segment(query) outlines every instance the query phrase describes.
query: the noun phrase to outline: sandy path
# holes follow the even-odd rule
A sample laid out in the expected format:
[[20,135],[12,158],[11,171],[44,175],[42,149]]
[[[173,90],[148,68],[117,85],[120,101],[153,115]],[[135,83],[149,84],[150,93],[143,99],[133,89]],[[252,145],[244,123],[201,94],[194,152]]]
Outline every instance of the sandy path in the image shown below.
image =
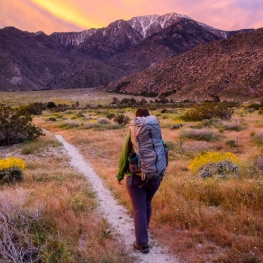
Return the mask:
[[156,240],[152,239],[150,233],[150,244],[154,244],[153,249],[152,247],[149,254],[143,254],[137,250],[136,252],[133,248],[133,243],[135,239],[134,233],[134,229],[133,218],[128,214],[128,210],[123,206],[118,204],[111,193],[104,185],[103,181],[95,172],[89,164],[85,161],[83,157],[77,149],[77,148],[65,141],[61,135],[56,135],[56,137],[63,145],[71,159],[71,165],[77,169],[85,176],[91,184],[94,192],[96,192],[99,204],[99,210],[102,216],[108,220],[112,227],[112,233],[117,234],[122,241],[123,244],[127,247],[129,252],[137,259],[136,262],[153,263],[175,263],[180,262],[175,258],[173,258],[167,254],[166,249],[157,244]]

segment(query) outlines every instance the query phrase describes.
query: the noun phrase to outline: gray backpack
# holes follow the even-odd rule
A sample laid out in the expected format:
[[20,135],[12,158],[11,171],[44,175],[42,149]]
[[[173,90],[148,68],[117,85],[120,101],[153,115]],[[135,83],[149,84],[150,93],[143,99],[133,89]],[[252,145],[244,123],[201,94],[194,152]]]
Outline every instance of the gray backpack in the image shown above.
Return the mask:
[[166,170],[167,162],[165,148],[162,138],[161,130],[160,125],[158,119],[154,116],[148,116],[146,117],[137,117],[132,120],[130,124],[130,128],[131,140],[134,152],[134,155],[129,157],[129,170],[141,176],[142,180],[148,180],[153,179],[164,176]]

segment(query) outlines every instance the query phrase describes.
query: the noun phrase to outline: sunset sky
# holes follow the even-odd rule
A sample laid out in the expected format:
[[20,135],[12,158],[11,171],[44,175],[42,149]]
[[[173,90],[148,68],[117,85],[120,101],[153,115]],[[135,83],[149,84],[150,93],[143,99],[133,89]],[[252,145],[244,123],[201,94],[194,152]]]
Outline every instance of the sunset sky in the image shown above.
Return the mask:
[[22,30],[32,32],[43,31],[47,34],[54,32],[77,32],[91,28],[99,28],[108,26],[110,23],[120,19],[128,20],[134,17],[155,14],[162,15],[173,12],[188,16],[195,20],[223,30],[236,30],[246,28],[256,28],[263,27],[263,0],[182,0],[96,0],[15,0],[0,0],[0,28],[8,26],[13,26]]

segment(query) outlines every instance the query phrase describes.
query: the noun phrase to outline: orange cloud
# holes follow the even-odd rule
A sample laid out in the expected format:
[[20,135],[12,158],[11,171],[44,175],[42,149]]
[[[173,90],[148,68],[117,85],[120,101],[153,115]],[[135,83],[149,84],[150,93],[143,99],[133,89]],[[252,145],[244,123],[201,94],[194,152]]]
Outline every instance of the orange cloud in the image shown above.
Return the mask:
[[263,5],[262,0],[224,0],[220,1],[214,0],[161,0],[99,0],[101,1],[75,0],[14,0],[10,1],[0,1],[0,28],[7,26],[14,26],[20,29],[35,32],[41,30],[48,34],[55,32],[81,31],[93,27],[97,28],[104,27],[113,22],[119,19],[130,20],[132,17],[156,14],[162,15],[167,13],[174,12],[188,16],[195,20],[223,30],[231,30],[245,28],[257,28],[263,26]]
[[33,2],[45,10],[46,10],[55,16],[66,21],[76,24],[84,28],[99,27],[100,25],[94,21],[89,19],[85,14],[82,14],[81,10],[81,6],[79,6],[73,5],[72,1],[64,1],[56,0],[58,1],[50,0],[44,0],[46,1],[38,0],[32,0],[32,3]]
[[58,18],[47,12],[35,5],[26,0],[19,0],[16,4],[11,2],[12,1],[7,1],[0,3],[0,27],[13,26],[19,29],[26,31],[32,32],[36,32],[41,30],[48,34],[49,34],[55,31],[80,31],[83,29],[73,23],[69,23]]

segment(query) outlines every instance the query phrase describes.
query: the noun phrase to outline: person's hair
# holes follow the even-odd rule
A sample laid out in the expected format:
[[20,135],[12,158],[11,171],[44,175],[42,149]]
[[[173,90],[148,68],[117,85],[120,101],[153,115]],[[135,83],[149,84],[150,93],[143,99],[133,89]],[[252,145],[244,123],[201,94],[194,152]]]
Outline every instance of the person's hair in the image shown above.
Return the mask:
[[145,117],[150,116],[150,114],[148,110],[149,109],[143,108],[139,109],[136,111],[136,117]]

